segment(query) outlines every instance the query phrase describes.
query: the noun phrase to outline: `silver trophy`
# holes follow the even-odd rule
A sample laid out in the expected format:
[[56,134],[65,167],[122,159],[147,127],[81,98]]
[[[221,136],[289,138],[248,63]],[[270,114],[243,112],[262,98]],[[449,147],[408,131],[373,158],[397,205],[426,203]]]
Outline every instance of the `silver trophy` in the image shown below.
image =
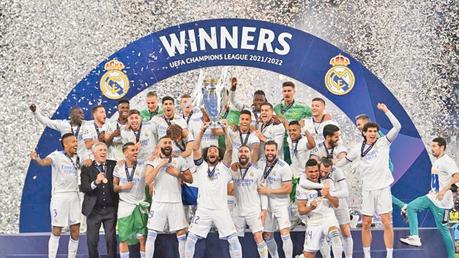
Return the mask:
[[224,87],[223,82],[226,77],[226,68],[222,73],[221,79],[212,78],[208,78],[204,79],[203,73],[201,72],[199,77],[197,86],[194,91],[192,95],[193,102],[197,106],[202,106],[205,110],[210,118],[211,122],[210,128],[215,128],[220,127],[219,121],[223,115],[226,111],[229,103],[228,90]]

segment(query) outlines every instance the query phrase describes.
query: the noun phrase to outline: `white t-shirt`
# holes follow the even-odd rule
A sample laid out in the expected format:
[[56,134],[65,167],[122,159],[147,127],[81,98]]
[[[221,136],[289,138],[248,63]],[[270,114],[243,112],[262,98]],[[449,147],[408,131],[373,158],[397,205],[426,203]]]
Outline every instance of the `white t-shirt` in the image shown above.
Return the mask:
[[332,120],[322,121],[324,122],[318,123],[314,122],[312,117],[308,118],[305,118],[304,121],[305,121],[304,126],[303,126],[301,131],[304,136],[306,130],[308,130],[314,138],[315,142],[323,142],[324,140],[323,133],[323,129],[326,125],[331,124],[338,126],[338,124],[336,121]]
[[[299,201],[307,201],[307,205],[309,206],[313,200],[316,200],[318,204],[316,208],[308,213],[306,216],[308,219],[307,224],[311,226],[317,226],[325,224],[328,221],[332,221],[336,220],[336,219],[333,207],[329,201],[325,198],[320,195],[320,190],[312,189],[305,189],[301,187],[297,187],[296,192],[296,199]],[[334,190],[333,185],[333,181],[329,179],[322,180],[323,183],[327,181],[330,183],[330,191]],[[302,175],[299,180],[307,180],[306,175]]]
[[[140,148],[137,159],[140,161],[146,161],[151,154],[152,154],[156,144],[156,141],[154,135],[153,126],[148,122],[142,122],[140,130],[139,142],[141,147]],[[136,135],[132,129],[126,130],[123,125],[121,132],[121,137],[123,145],[124,144],[129,142],[136,143],[137,141]]]
[[[388,165],[389,163],[390,142],[385,135],[378,139],[373,146],[364,157],[361,157],[361,144],[356,144],[345,158],[350,161],[359,160],[359,166],[358,171],[361,171],[362,185],[362,189],[367,191],[381,189],[388,187],[394,182],[394,179]],[[364,153],[371,145],[365,144]]]
[[203,123],[202,120],[202,112],[198,109],[194,108],[192,115],[185,118],[182,114],[182,117],[191,133],[192,133],[194,138],[196,138],[197,134],[194,133],[199,132],[200,129]]
[[289,147],[291,159],[292,162],[290,166],[294,177],[297,178],[301,176],[301,175],[305,173],[305,165],[306,163],[310,157],[310,151],[307,147],[307,145],[308,141],[306,137],[302,136],[298,141],[294,142],[293,143],[290,137],[287,138],[287,140]]
[[[259,139],[258,138],[255,134],[256,133],[242,133],[242,135],[239,131],[235,131],[231,130],[229,132],[232,142],[233,147],[232,158],[232,162],[238,162],[238,151],[243,142],[247,145],[249,146],[252,144],[260,143]],[[242,137],[242,142],[241,140]]]
[[[124,158],[124,155],[122,151],[123,142],[122,141],[121,136],[117,136],[119,137],[114,137],[108,149],[108,158],[114,160],[120,160]],[[125,125],[119,124],[117,119],[112,118],[106,122],[105,127],[107,133],[112,134],[115,130],[120,129],[120,132]]]
[[[278,151],[277,156],[281,159],[283,159],[284,152],[283,151],[283,146],[285,133],[285,129],[283,125],[281,124],[275,124],[271,123],[265,126],[263,124],[259,124],[258,128],[263,134],[267,139],[267,141],[272,140],[276,142],[278,146]],[[262,141],[260,144],[260,156],[264,156],[264,145],[265,145]]]
[[185,120],[181,117],[178,116],[174,116],[174,118],[170,120],[168,119],[163,115],[158,115],[154,117],[150,120],[150,121],[153,127],[154,134],[155,136],[156,142],[160,142],[159,141],[160,138],[166,135],[167,130],[170,125],[175,124],[176,124],[182,127],[182,129],[187,129],[187,125]]
[[[155,181],[154,188],[154,192],[152,198],[154,202],[165,203],[182,203],[181,192],[181,186],[179,178],[176,177],[166,172],[168,166],[172,166],[181,172],[188,170],[188,166],[185,160],[181,157],[173,157],[171,163],[167,166],[162,167],[156,176]],[[151,166],[156,167],[161,161],[160,157],[146,164]]]
[[[197,202],[199,207],[212,210],[224,210],[228,209],[227,200],[227,188],[228,184],[232,179],[231,172],[230,168],[226,167],[222,162],[218,162],[215,167],[209,167],[208,163],[202,159],[200,159],[195,161],[196,166],[196,170],[193,174],[193,181],[195,181],[199,189]],[[208,172],[212,175],[210,177]]]
[[[270,189],[276,189],[281,187],[283,183],[288,182],[292,180],[292,172],[289,166],[284,160],[278,159],[271,171],[269,172],[270,167],[266,168],[266,160],[264,156],[258,163],[258,167],[263,171],[263,177],[265,186]],[[268,196],[268,209],[272,210],[277,208],[289,206],[289,193],[284,195],[272,195]]]
[[322,142],[316,143],[316,145],[311,151],[311,156],[313,155],[318,157],[319,159],[325,157],[329,156],[328,155],[332,156],[333,159],[336,159],[340,153],[347,153],[348,151],[346,147],[343,144],[339,143],[335,146],[332,148],[327,148],[324,143],[323,140]]
[[[89,140],[97,141],[99,140],[99,136],[101,133],[106,131],[106,125],[105,123],[102,127],[98,128],[94,121],[90,123],[85,123],[85,124],[81,129],[82,136],[84,145],[84,141]],[[81,154],[79,156],[82,161],[89,159],[93,159],[93,157],[92,150],[85,147]]]
[[459,169],[453,159],[446,154],[445,154],[433,162],[431,173],[431,190],[427,196],[437,207],[445,209],[452,209],[454,204],[453,199],[453,195],[451,191],[447,191],[442,201],[440,201],[436,198],[436,194],[448,184],[454,174],[459,173]]
[[[133,176],[132,173],[132,168],[128,168],[128,172],[130,177],[132,174],[132,182],[134,183],[133,187],[129,190],[124,190],[119,193],[120,200],[130,204],[136,205],[141,202],[145,200],[145,169],[146,167],[144,163],[138,160]],[[126,172],[126,167],[125,169],[126,164],[120,165],[116,165],[114,169],[113,176],[119,178],[119,186],[124,185],[128,183],[128,176]]]
[[50,154],[46,157],[52,160],[52,195],[56,193],[71,192],[78,192],[79,178],[80,172],[77,155],[75,155],[71,158],[62,151],[55,151]]
[[[238,210],[240,216],[244,216],[260,212],[262,205],[261,198],[264,198],[264,205],[267,205],[267,200],[266,196],[258,194],[258,187],[262,184],[263,178],[263,173],[254,163],[247,169],[240,169],[236,171],[232,170],[232,180],[233,178],[235,196]],[[264,207],[265,209],[268,207]]]

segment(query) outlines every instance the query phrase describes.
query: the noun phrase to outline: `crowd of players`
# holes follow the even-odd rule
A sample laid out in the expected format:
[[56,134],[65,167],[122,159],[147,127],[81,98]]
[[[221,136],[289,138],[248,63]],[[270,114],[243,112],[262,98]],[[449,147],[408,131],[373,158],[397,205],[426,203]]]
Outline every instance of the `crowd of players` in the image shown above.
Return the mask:
[[[53,228],[49,242],[49,257],[56,257],[60,235],[63,227],[69,226],[71,236],[68,247],[70,257],[75,257],[78,247],[80,224],[87,220],[88,249],[91,257],[98,257],[97,246],[99,229],[103,223],[107,241],[107,250],[110,257],[117,257],[116,223],[120,242],[119,253],[122,258],[129,257],[129,245],[139,243],[141,257],[153,257],[156,238],[160,232],[176,232],[179,257],[193,258],[197,240],[206,237],[212,226],[216,226],[220,238],[228,241],[230,256],[234,258],[242,257],[242,248],[238,237],[243,237],[246,227],[252,232],[260,258],[279,257],[273,233],[279,230],[285,257],[294,257],[290,228],[297,217],[305,226],[304,257],[313,257],[320,250],[323,257],[353,257],[353,243],[350,226],[350,216],[346,198],[350,195],[345,174],[341,168],[352,162],[354,171],[362,178],[362,246],[366,258],[371,257],[371,227],[373,215],[378,214],[383,225],[387,258],[392,258],[393,252],[392,203],[398,206],[409,219],[411,236],[400,240],[413,246],[421,246],[417,228],[417,212],[430,207],[435,217],[453,204],[451,188],[459,179],[459,171],[451,158],[444,154],[446,143],[441,137],[432,141],[432,152],[437,159],[432,170],[433,185],[428,195],[415,203],[406,204],[391,195],[390,187],[394,181],[389,154],[391,146],[402,126],[385,104],[379,103],[376,108],[385,114],[393,126],[384,136],[377,125],[365,115],[356,116],[356,126],[362,133],[362,143],[347,150],[341,138],[339,126],[325,110],[325,99],[313,98],[309,107],[295,100],[295,83],[285,81],[282,86],[282,102],[276,105],[270,104],[262,90],[255,91],[251,105],[240,103],[235,96],[238,84],[236,79],[232,78],[229,93],[230,105],[226,106],[219,123],[212,123],[204,108],[193,106],[191,96],[184,94],[178,102],[170,96],[159,97],[153,92],[148,93],[146,99],[147,109],[140,111],[130,108],[128,100],[119,100],[117,107],[118,113],[111,119],[106,119],[105,108],[100,105],[92,108],[92,120],[86,120],[80,107],[70,109],[70,120],[52,120],[40,114],[34,104],[29,107],[39,122],[60,132],[63,151],[55,151],[42,160],[35,151],[30,155],[41,166],[52,165],[52,197],[50,207]],[[192,220],[188,222],[182,196],[192,196],[194,186],[198,189],[197,206]],[[451,236],[443,232],[447,227],[437,224],[448,250],[452,244]],[[176,110],[177,103],[181,111]]]

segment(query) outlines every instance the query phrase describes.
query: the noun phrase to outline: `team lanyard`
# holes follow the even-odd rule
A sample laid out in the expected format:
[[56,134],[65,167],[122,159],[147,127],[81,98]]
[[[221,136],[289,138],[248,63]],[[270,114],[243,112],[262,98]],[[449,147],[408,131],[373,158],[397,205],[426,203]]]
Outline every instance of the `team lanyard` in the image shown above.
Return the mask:
[[140,127],[138,131],[134,131],[133,129],[133,132],[136,138],[136,143],[138,143],[140,139],[142,126],[141,124]]
[[208,171],[208,175],[211,179],[215,173],[217,165],[219,164],[217,163],[213,168],[211,171],[208,164],[208,169],[207,173]]
[[180,141],[181,142],[174,141],[174,142],[176,145],[182,152],[186,150],[186,144],[182,138]]
[[272,124],[272,118],[268,123],[264,124],[264,122],[261,126],[261,132],[265,132],[263,131]]
[[131,173],[129,173],[128,167],[126,163],[125,165],[125,171],[128,182],[131,182],[133,179],[137,163],[133,163],[135,164],[133,165]]
[[294,148],[293,149],[294,155],[296,156],[298,151],[298,149],[297,151],[298,145],[299,143],[302,138],[300,135],[300,138],[298,140],[294,141],[292,139],[292,144]]
[[266,165],[264,169],[263,176],[264,179],[266,179],[269,175],[273,169],[276,164],[278,160],[277,158],[273,161],[272,166],[268,166],[268,161],[266,161]]
[[281,114],[285,114],[293,105],[295,101],[291,101],[293,102],[287,106],[286,106],[282,108],[281,109]]
[[250,130],[247,134],[246,132],[246,135],[245,139],[243,139],[242,134],[243,134],[239,128],[238,127],[240,142],[241,142],[241,146],[243,145],[247,145],[248,140],[250,135]]
[[78,140],[78,137],[81,125],[80,126],[79,124],[77,128],[74,132],[73,127],[71,123],[70,124],[71,133],[74,134],[77,138]]
[[[332,147],[330,153],[328,150],[326,146],[325,142],[324,140],[323,144],[326,154],[327,158],[333,158],[333,154],[335,146]],[[365,154],[366,156],[366,153]]]
[[[189,125],[189,122],[193,114],[193,111],[191,111],[189,115],[186,119],[186,124]],[[183,114],[183,118],[185,121],[185,117]]]
[[369,153],[369,152],[373,147],[375,145],[376,141],[373,143],[365,150],[365,146],[366,144],[365,139],[362,143],[361,150],[361,156],[362,158]]
[[246,168],[245,167],[245,171],[244,173],[242,172],[243,168],[239,167],[239,171],[241,175],[242,180],[244,180],[245,177],[248,171],[252,164],[250,162]]
[[171,124],[171,120],[174,120],[172,119],[174,118],[170,119],[165,116],[163,116],[163,118],[168,125],[169,127]]
[[71,162],[76,171],[79,169],[79,158],[77,155],[76,159],[76,162],[74,162],[72,158],[66,153],[64,151],[64,154]]
[[95,122],[94,121],[94,125],[96,132],[98,139],[100,135],[100,133],[99,128],[97,126]]
[[313,123],[314,129],[317,136],[319,134],[318,130],[320,127],[320,126],[324,120],[325,116],[326,115],[322,115],[322,117],[319,123],[318,121],[318,125],[319,124],[316,128],[315,124],[317,124],[314,120],[314,118],[311,118]]

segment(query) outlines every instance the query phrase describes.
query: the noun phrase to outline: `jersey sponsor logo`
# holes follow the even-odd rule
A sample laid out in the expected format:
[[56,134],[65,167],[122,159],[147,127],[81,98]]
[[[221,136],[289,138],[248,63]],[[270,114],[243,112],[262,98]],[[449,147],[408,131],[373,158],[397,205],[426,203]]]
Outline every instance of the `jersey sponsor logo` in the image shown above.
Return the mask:
[[327,88],[332,94],[337,95],[344,95],[348,93],[353,89],[355,82],[355,78],[354,74],[351,69],[347,67],[350,63],[349,59],[344,56],[340,54],[330,59],[330,65],[333,65],[327,72],[325,76],[325,84]]
[[236,179],[235,182],[237,186],[249,186],[254,184],[257,182],[253,179],[249,179],[245,178],[246,179]]
[[103,95],[110,99],[119,99],[125,96],[129,89],[129,80],[126,74],[121,70],[125,67],[123,63],[115,59],[114,59],[106,63],[104,67],[106,71],[100,80],[100,89]]
[[74,165],[70,165],[62,164],[61,167],[61,171],[67,174],[76,174],[76,171],[74,167],[72,166]]

